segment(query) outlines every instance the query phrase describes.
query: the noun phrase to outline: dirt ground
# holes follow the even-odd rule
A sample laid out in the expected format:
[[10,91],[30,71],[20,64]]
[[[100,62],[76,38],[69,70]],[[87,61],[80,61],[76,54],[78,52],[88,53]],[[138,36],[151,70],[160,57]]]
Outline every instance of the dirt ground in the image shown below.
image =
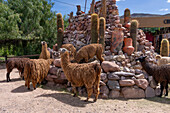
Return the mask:
[[47,86],[40,87],[35,90],[28,91],[24,85],[25,82],[19,78],[19,75],[17,70],[15,68],[11,74],[11,79],[12,81],[7,83],[5,73],[6,75],[6,70],[4,66],[0,66],[0,113],[125,113],[123,112],[130,113],[170,113],[170,96],[165,98],[160,98],[156,97],[147,99],[110,99],[106,100],[100,99],[95,103],[92,102],[92,98],[91,97],[90,102],[86,102],[82,101],[87,97],[73,97],[72,94],[66,92],[61,90],[51,89]]

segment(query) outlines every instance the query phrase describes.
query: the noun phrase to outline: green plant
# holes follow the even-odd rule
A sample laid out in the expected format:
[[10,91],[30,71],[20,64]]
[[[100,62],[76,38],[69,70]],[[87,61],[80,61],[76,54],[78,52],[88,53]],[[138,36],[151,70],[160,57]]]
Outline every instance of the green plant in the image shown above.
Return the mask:
[[104,50],[105,46],[105,36],[104,38],[105,32],[105,25],[106,27],[105,22],[106,24],[105,19],[104,17],[100,17],[100,19],[99,24],[100,22],[99,29],[99,34],[100,40],[99,38],[99,43],[102,44]]
[[163,56],[169,56],[169,41],[167,39],[163,39],[161,42],[160,55]]
[[96,14],[92,14],[91,17],[91,43],[98,43],[98,39],[99,27],[99,22],[98,15]]
[[57,30],[60,28],[64,29],[64,24],[63,20],[62,15],[63,14],[59,13],[57,15]]
[[133,20],[131,21],[130,34],[131,39],[132,37],[133,42],[133,46],[135,50],[133,51],[137,51],[137,33],[138,25],[139,25],[137,20]]
[[58,49],[61,48],[63,40],[63,34],[64,36],[63,29],[61,28],[58,29],[57,38],[57,45]]
[[126,23],[130,21],[130,11],[127,7],[124,12],[124,23]]

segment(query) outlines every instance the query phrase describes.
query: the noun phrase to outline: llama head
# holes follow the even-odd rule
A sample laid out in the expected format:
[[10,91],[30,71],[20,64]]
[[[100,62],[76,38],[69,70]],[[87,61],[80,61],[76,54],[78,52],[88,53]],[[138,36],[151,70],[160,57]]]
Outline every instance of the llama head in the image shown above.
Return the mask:
[[60,48],[59,51],[60,55],[62,55],[66,53],[70,54],[70,50],[69,52],[66,48]]
[[42,48],[47,49],[47,42],[43,41],[40,43],[42,44]]
[[137,59],[135,60],[138,61],[138,59],[141,63],[144,62],[147,56],[142,56]]

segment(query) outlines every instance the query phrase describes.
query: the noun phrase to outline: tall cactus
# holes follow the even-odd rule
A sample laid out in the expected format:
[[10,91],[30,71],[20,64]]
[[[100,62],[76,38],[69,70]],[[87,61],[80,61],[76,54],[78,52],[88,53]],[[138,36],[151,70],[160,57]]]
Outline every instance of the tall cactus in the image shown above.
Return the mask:
[[104,38],[105,32],[105,25],[106,27],[105,22],[106,24],[105,19],[104,17],[100,17],[100,19],[99,24],[100,22],[99,29],[99,35],[100,39],[99,37],[99,43],[102,44],[104,50],[105,46],[105,36]]
[[57,47],[58,51],[60,47],[61,48],[63,40],[63,34],[64,36],[63,29],[61,28],[59,28],[57,34]]
[[130,15],[131,17],[130,12],[130,11],[127,7],[124,12],[124,23],[126,23],[130,21]]
[[57,32],[58,30],[57,35],[57,47],[58,49],[61,48],[63,41],[63,34],[64,28],[64,24],[63,20],[62,15],[63,14],[59,13],[57,15]]
[[133,42],[133,46],[135,50],[133,51],[137,51],[137,33],[138,25],[139,25],[137,20],[133,20],[131,21],[130,32],[130,37],[132,38]]
[[64,29],[64,24],[63,20],[62,15],[63,14],[59,13],[57,15],[57,30],[60,28]]
[[98,43],[98,39],[99,27],[99,22],[98,15],[96,14],[92,14],[91,17],[91,43]]
[[100,12],[100,17],[104,17],[106,20],[106,0],[102,0],[102,6]]
[[169,41],[167,39],[163,39],[161,42],[160,55],[163,56],[169,56]]

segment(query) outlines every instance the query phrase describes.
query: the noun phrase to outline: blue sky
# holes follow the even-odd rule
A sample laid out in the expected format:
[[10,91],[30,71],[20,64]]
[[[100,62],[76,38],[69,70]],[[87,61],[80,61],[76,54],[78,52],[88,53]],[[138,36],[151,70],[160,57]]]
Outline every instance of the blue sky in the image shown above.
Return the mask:
[[[131,13],[142,13],[159,14],[165,14],[170,13],[170,0],[117,0],[117,5],[119,10],[119,14],[122,15],[123,15],[124,11],[125,8],[129,8],[131,11]],[[53,8],[52,9],[53,11],[57,11],[57,13],[62,13],[63,15],[68,14],[72,11],[73,11],[75,15],[77,8],[76,10],[76,5],[81,5],[82,7],[82,11],[84,11],[85,1],[86,0],[52,0],[55,4]],[[89,10],[90,6],[90,4],[92,0],[87,0],[87,8],[86,13]],[[64,3],[68,3],[70,5],[64,4]],[[94,0],[97,1],[99,0]],[[63,3],[60,2],[65,2]]]

